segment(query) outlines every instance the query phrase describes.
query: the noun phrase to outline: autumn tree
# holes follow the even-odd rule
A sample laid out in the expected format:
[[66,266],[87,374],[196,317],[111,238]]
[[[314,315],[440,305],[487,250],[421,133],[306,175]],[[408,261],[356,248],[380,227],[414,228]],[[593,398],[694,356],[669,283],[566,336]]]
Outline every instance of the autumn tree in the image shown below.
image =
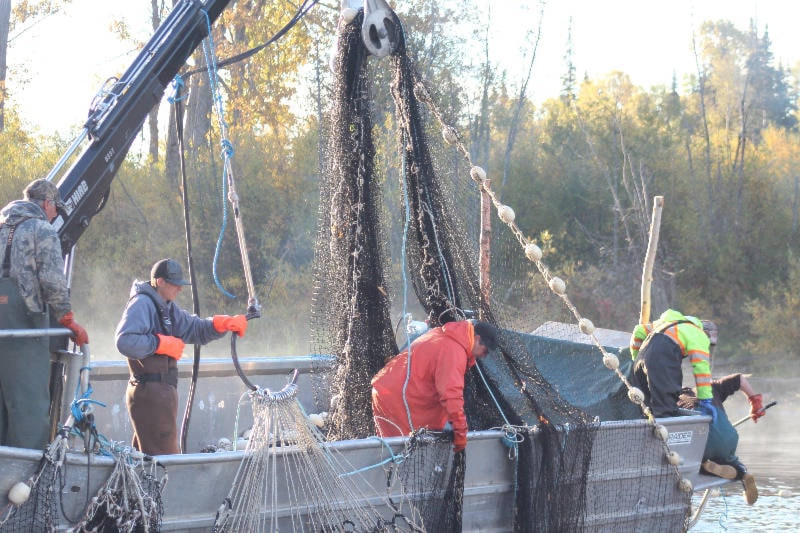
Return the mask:
[[24,24],[56,13],[62,10],[72,0],[46,0],[17,2],[12,11],[11,0],[0,0],[0,132],[5,126],[5,107],[7,96],[6,90],[8,49],[10,33]]

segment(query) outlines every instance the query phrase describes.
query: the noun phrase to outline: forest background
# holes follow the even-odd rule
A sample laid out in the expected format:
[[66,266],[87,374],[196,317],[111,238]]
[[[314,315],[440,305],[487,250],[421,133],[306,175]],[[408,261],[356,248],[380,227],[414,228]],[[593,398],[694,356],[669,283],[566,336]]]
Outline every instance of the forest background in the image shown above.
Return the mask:
[[[571,59],[569,38],[565,38],[561,94],[537,104],[526,91],[535,70],[537,19],[532,16],[530,38],[520,45],[521,78],[501,70],[489,60],[486,20],[476,15],[479,2],[420,0],[411,12],[398,11],[413,60],[444,119],[458,130],[474,163],[486,169],[498,196],[516,211],[516,225],[543,249],[549,270],[566,280],[568,294],[580,312],[600,327],[630,331],[639,319],[641,277],[654,196],[665,197],[653,286],[652,315],[672,307],[719,323],[719,354],[742,369],[785,375],[800,358],[800,266],[798,228],[800,209],[800,141],[797,100],[800,65],[776,65],[766,28],[739,28],[724,20],[702,22],[694,41],[697,72],[668,86],[638,87],[624,71],[593,78],[579,75]],[[242,61],[220,68],[218,89],[226,112],[227,138],[235,149],[233,163],[256,292],[264,309],[239,347],[248,356],[305,353],[309,350],[308,314],[314,294],[314,245],[317,238],[318,183],[327,153],[325,129],[331,83],[329,66],[339,2],[321,2],[278,42]],[[114,359],[113,332],[134,278],[145,279],[154,260],[170,255],[186,263],[179,151],[175,126],[175,107],[165,100],[151,114],[111,188],[107,205],[94,219],[77,246],[72,286],[76,318],[90,330],[94,357]],[[195,273],[202,315],[245,312],[247,291],[233,224],[224,227],[220,130],[200,48],[186,67],[201,71],[186,78],[183,144],[186,163]],[[0,186],[4,202],[17,198],[24,183],[47,174],[72,139],[38,133],[2,98]],[[385,190],[384,208],[395,279],[400,279],[403,214],[399,190],[396,127],[386,59],[371,61],[377,167]],[[291,18],[298,6],[292,2],[231,2],[213,29],[217,57],[232,57],[265,42]],[[492,279],[514,281],[495,284],[494,300],[514,311],[513,328],[529,331],[564,311],[547,302],[532,268],[510,258],[501,236],[492,258]],[[466,204],[478,194],[465,161],[441,140],[438,122],[429,120],[439,170],[453,182]],[[5,32],[62,7],[66,2],[0,2],[0,24],[6,19]],[[154,29],[170,8],[151,0]],[[115,28],[121,39],[131,39],[131,30],[122,22]],[[4,48],[0,60],[3,83],[8,75]],[[207,352],[225,354],[228,347],[210,344]],[[178,301],[191,309],[187,290]],[[399,284],[390,290],[400,302]],[[220,287],[239,297],[227,298]]]

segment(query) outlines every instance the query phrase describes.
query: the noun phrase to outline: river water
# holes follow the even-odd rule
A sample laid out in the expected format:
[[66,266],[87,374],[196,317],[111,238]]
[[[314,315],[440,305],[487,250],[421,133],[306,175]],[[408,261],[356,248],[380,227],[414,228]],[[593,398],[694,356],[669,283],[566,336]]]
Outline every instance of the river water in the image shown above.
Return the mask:
[[[759,490],[759,498],[752,507],[745,503],[741,482],[731,483],[714,492],[696,525],[690,531],[694,533],[727,532],[735,533],[790,532],[800,531],[800,430],[797,425],[800,418],[799,380],[769,381],[750,378],[757,391],[763,392],[765,404],[773,400],[779,402],[757,423],[747,421],[737,427],[740,437],[737,453],[750,472],[755,477]],[[748,407],[742,396],[738,395],[725,403],[730,420],[735,421],[748,414]],[[700,496],[694,496],[693,509],[700,501]]]

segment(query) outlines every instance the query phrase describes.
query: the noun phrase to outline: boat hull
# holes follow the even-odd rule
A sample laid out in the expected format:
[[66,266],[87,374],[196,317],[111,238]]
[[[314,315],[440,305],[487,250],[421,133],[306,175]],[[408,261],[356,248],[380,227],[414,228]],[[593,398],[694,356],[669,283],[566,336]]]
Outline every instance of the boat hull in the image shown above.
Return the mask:
[[[253,423],[244,386],[228,360],[210,360],[201,366],[187,444],[188,454],[155,457],[169,476],[163,492],[164,513],[161,531],[210,532],[218,508],[229,493],[244,453],[242,450],[201,453],[224,437],[233,440]],[[664,447],[645,420],[603,422],[596,433],[587,480],[586,531],[621,531],[630,530],[681,531],[687,510],[678,488],[679,475],[663,475],[672,468],[664,458]],[[514,463],[499,431],[482,431],[469,433],[463,509],[463,531],[511,531],[514,511]],[[393,512],[383,503],[387,484],[385,464],[391,448],[395,454],[402,452],[403,438],[380,440],[373,438],[325,444],[359,474],[364,496],[383,516],[391,518]],[[305,357],[243,360],[242,367],[252,382],[275,391],[285,386],[291,369],[300,369],[298,398],[309,414],[325,408],[314,403],[324,377],[319,358]],[[97,363],[92,369],[93,396],[108,403],[94,412],[97,430],[111,440],[127,442],[132,432],[124,404],[124,390],[128,369],[117,363]],[[65,515],[74,519],[83,515],[88,500],[103,484],[113,468],[113,459],[70,451],[67,456],[61,502]],[[708,417],[689,416],[659,420],[668,428],[670,449],[679,453],[681,461],[677,468],[683,478],[696,479],[707,435]],[[0,505],[6,506],[9,488],[34,474],[42,455],[40,451],[0,447]],[[181,365],[180,393],[182,401],[187,397],[189,365]],[[263,509],[263,514],[288,520],[291,513],[289,508]],[[291,454],[303,452],[288,449],[279,452],[279,460],[290,464]],[[654,484],[665,485],[657,488],[660,498],[643,501],[642,494],[652,494]],[[313,500],[305,504],[310,513],[314,507]],[[279,497],[278,502],[289,502],[288,497]],[[83,443],[76,441],[72,447],[79,448]],[[70,525],[63,519],[64,530]]]

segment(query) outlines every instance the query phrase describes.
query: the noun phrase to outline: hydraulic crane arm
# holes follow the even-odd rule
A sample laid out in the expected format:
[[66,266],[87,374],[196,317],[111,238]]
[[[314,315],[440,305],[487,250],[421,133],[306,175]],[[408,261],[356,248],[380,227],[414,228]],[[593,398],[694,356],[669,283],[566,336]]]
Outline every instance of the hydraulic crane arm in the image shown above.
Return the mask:
[[53,223],[57,228],[64,253],[68,254],[107,199],[111,183],[148,114],[162,99],[166,88],[196,48],[208,34],[208,29],[231,0],[182,0],[172,10],[121,78],[114,81],[92,106],[82,132],[48,175],[48,179],[55,180],[65,163],[88,137],[90,143],[56,183],[67,207]]

